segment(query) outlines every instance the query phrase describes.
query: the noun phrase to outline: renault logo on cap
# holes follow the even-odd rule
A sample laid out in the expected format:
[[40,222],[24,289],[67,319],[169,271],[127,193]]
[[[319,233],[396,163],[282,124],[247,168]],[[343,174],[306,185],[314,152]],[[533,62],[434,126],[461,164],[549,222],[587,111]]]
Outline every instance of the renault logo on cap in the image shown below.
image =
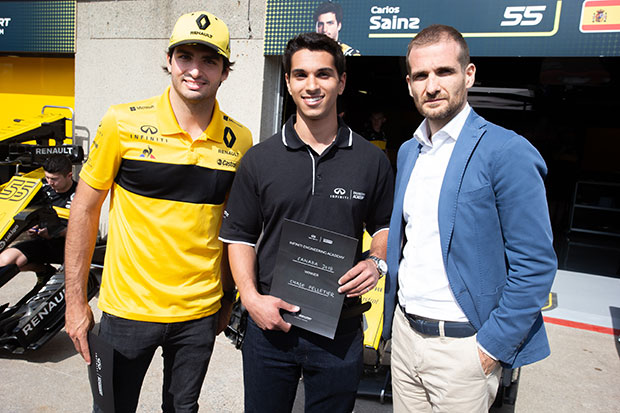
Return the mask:
[[210,25],[210,22],[207,15],[203,14],[202,14],[197,18],[196,22],[199,29],[204,30]]

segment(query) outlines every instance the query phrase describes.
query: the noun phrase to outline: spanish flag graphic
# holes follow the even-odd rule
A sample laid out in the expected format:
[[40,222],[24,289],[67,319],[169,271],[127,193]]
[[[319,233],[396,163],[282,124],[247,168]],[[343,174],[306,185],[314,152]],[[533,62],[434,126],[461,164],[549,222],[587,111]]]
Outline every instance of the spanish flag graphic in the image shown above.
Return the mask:
[[583,2],[580,24],[580,30],[585,33],[594,32],[620,32],[620,0],[587,0]]

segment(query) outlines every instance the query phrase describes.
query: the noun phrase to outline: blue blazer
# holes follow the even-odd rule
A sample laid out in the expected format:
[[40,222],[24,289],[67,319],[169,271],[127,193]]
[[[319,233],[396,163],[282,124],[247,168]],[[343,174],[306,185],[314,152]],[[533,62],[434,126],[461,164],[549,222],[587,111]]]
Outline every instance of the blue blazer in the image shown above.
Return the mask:
[[[545,358],[550,352],[540,309],[546,302],[557,268],[544,185],[546,166],[538,151],[524,138],[485,120],[472,110],[456,143],[444,177],[438,207],[439,232],[444,263],[451,288],[459,305],[477,331],[477,339],[481,346],[497,358],[506,366],[515,368]],[[396,187],[387,248],[388,276],[386,281],[383,337],[390,338],[394,311],[398,301],[398,271],[404,243],[403,200],[410,176],[421,148],[420,144],[413,138],[403,144],[398,154]]]

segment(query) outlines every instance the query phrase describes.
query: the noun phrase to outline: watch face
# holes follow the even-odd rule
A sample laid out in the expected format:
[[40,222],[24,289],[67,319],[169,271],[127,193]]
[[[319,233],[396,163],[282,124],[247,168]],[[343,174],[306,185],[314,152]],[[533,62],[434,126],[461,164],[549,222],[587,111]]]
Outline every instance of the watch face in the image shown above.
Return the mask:
[[385,261],[377,257],[373,256],[369,257],[374,261],[377,267],[378,273],[382,276],[386,274],[388,269],[387,264]]
[[378,263],[378,268],[379,268],[381,273],[384,274],[386,274],[388,269],[387,267],[387,263],[385,261],[381,260]]

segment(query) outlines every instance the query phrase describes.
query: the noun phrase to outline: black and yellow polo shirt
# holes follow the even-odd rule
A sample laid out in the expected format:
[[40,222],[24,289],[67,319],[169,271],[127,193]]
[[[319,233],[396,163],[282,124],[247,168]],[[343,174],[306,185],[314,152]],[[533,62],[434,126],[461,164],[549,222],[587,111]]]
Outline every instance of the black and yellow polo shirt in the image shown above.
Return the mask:
[[99,306],[105,312],[131,320],[158,322],[179,322],[211,315],[218,311],[222,294],[220,279],[221,243],[217,237],[221,223],[224,204],[241,157],[253,145],[250,131],[223,113],[216,101],[211,122],[202,136],[194,140],[178,125],[168,98],[169,88],[163,95],[137,102],[111,106],[101,122],[80,177],[94,189],[111,190],[109,231]]
[[344,43],[340,42],[337,42],[340,46],[344,56],[359,56],[361,55],[360,51]]

